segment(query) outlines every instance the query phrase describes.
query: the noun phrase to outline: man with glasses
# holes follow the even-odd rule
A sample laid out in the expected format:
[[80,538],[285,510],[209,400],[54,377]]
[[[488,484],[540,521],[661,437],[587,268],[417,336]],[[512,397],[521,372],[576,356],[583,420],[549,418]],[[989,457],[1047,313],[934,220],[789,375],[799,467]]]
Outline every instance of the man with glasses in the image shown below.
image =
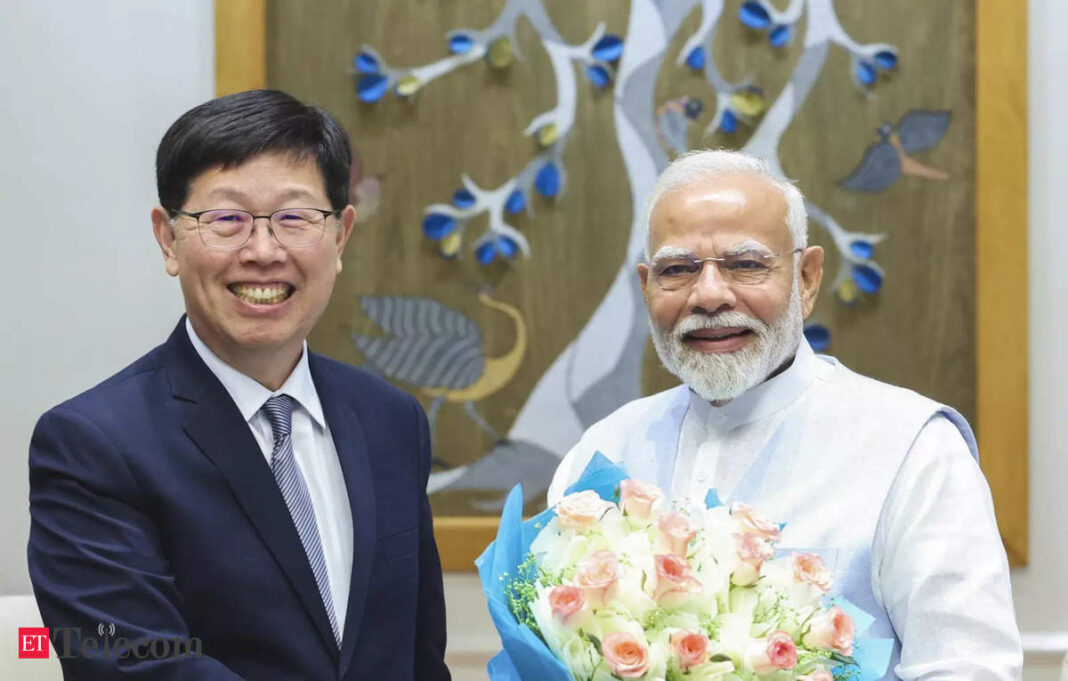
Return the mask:
[[648,311],[654,344],[662,363],[685,385],[629,403],[591,427],[562,461],[548,493],[549,505],[557,503],[597,451],[625,466],[631,476],[659,485],[671,500],[703,501],[712,487],[726,504],[746,503],[784,523],[779,548],[816,554],[834,577],[834,590],[876,618],[863,637],[895,640],[887,679],[1019,679],[1022,661],[1005,552],[999,538],[989,490],[976,461],[977,447],[970,427],[957,412],[917,394],[855,374],[830,357],[816,356],[803,337],[803,321],[812,311],[822,277],[823,249],[808,245],[805,198],[793,184],[771,173],[762,161],[737,152],[701,150],[678,158],[659,177],[646,208],[647,260],[637,270]]
[[167,273],[179,279],[187,312],[167,341],[115,376],[43,415],[30,444],[30,573],[38,603],[68,679],[236,679],[447,680],[442,579],[425,489],[430,467],[429,431],[420,404],[373,375],[310,352],[305,339],[327,305],[355,219],[348,195],[351,153],[347,136],[333,116],[276,91],[250,91],[210,101],[185,113],[167,131],[156,154],[159,204],[151,215]]

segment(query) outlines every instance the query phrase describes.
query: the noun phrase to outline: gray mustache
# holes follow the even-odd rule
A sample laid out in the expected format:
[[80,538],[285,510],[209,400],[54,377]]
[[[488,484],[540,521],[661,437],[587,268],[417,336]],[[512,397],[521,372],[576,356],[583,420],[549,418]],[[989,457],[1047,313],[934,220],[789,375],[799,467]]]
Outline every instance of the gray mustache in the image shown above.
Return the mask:
[[745,328],[759,334],[765,333],[769,327],[760,320],[736,311],[728,311],[709,316],[701,315],[691,315],[682,320],[676,327],[674,336],[681,339],[685,334],[704,329],[727,327]]

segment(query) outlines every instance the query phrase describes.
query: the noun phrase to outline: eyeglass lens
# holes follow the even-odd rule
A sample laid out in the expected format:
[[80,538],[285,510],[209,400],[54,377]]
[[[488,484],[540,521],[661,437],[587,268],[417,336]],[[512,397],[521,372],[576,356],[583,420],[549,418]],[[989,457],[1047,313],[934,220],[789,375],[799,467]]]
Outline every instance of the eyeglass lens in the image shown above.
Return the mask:
[[655,264],[653,271],[654,278],[659,287],[665,290],[675,290],[693,285],[699,277],[703,267],[706,263],[719,268],[721,274],[730,282],[742,285],[760,284],[767,280],[772,270],[773,256],[759,254],[747,253],[713,259],[681,258],[668,260]]
[[[219,248],[233,248],[243,245],[250,238],[254,225],[254,216],[245,210],[209,210],[201,214],[198,221],[201,237],[206,245]],[[322,212],[314,209],[295,208],[277,211],[270,215],[270,227],[275,237],[281,245],[292,247],[306,247],[316,245],[321,238],[324,230],[325,218]]]

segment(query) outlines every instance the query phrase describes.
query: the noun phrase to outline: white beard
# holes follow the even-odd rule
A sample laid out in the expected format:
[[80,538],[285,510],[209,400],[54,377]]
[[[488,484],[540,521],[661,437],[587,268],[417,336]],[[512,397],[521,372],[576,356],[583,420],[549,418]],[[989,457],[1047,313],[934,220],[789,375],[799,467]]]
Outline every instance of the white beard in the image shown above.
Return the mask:
[[[654,346],[665,368],[680,379],[702,398],[714,403],[725,403],[761,383],[795,354],[803,336],[803,319],[798,282],[795,278],[787,309],[770,324],[737,311],[728,311],[709,316],[691,315],[681,320],[673,331],[661,329],[649,318]],[[699,329],[715,327],[735,327],[750,329],[756,337],[741,349],[727,353],[705,353],[687,347],[683,341],[684,335]]]

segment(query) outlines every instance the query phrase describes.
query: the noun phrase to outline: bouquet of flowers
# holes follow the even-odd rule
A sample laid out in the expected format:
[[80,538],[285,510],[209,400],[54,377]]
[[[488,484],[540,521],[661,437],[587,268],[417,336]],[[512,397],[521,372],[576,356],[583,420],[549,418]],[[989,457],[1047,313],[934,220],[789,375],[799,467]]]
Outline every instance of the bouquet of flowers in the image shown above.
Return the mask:
[[489,675],[496,681],[612,681],[619,679],[674,681],[708,681],[878,679],[885,673],[894,642],[884,639],[854,639],[873,619],[843,599],[831,599],[832,575],[816,553],[775,554],[782,528],[741,503],[723,507],[711,490],[702,505],[668,504],[657,487],[628,478],[623,470],[598,453],[581,478],[555,507],[522,523],[522,495],[518,485],[508,497],[497,538],[477,561],[488,604],[505,649],[490,662]]

